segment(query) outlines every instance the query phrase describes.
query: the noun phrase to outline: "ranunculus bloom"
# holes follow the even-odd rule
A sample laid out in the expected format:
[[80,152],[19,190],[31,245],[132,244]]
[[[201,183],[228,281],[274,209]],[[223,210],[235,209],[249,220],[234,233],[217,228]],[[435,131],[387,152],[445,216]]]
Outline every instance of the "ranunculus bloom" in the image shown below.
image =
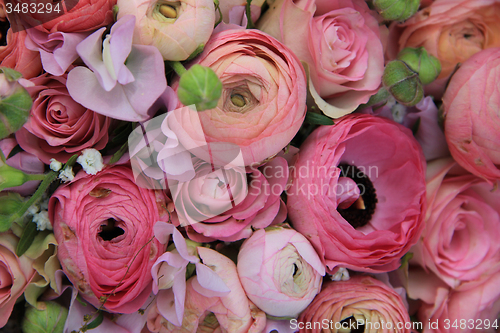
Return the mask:
[[[299,156],[291,172],[292,186],[287,191],[287,205],[292,226],[309,239],[325,262],[331,273],[338,266],[360,271],[375,272],[388,272],[399,267],[399,260],[417,240],[422,230],[426,204],[425,191],[425,161],[420,147],[410,130],[388,119],[365,115],[349,115],[342,118],[334,125],[320,127],[309,136],[300,148]],[[356,185],[359,189],[358,195],[351,190]]]
[[21,296],[31,279],[34,275],[35,271],[32,266],[34,261],[25,256],[17,257],[16,253],[16,249],[18,241],[17,237],[8,232],[0,233],[0,328],[4,326],[7,322],[14,306],[19,296]]
[[[21,170],[26,173],[36,173],[40,174],[44,172],[45,168],[45,164],[34,155],[24,151],[19,152],[10,158],[7,158],[11,152],[18,144],[14,138],[6,138],[0,141],[0,149],[6,158],[6,164],[17,169]],[[8,188],[4,190],[9,191],[13,191],[25,196],[32,195],[39,185],[40,181],[32,180],[18,187]]]
[[214,28],[215,20],[215,12],[213,0],[182,0],[178,1],[170,0],[159,2],[155,0],[118,0],[119,9],[118,18],[128,15],[134,15],[136,18],[136,28],[134,34],[134,44],[152,45],[158,48],[164,60],[177,61],[185,60],[201,45],[206,43],[210,37]]
[[414,254],[414,259],[424,267],[432,271],[451,287],[455,288],[463,282],[476,280],[485,275],[500,270],[500,214],[500,190],[491,192],[491,185],[479,178],[466,172],[464,169],[454,170],[455,161],[448,159],[432,161],[428,166],[427,179],[427,187],[428,209],[424,231],[421,238],[411,250]]
[[328,116],[337,118],[353,111],[361,104],[366,102],[379,89],[383,72],[384,60],[383,46],[381,40],[378,22],[372,14],[364,0],[312,0],[302,1],[284,0],[282,8],[278,6],[264,15],[258,25],[261,29],[279,39],[295,53],[301,61],[307,63],[310,71],[309,89],[319,108]]
[[34,101],[28,120],[21,129],[16,132],[16,138],[20,146],[26,151],[36,156],[46,164],[50,164],[50,159],[54,158],[61,162],[65,162],[74,154],[88,148],[103,149],[108,141],[108,135],[111,119],[87,109],[73,100],[66,89],[66,75],[60,76],[53,76],[49,74],[45,74],[31,80],[36,85],[27,89]]
[[322,277],[325,273],[325,268],[314,249],[306,238],[291,228],[272,227],[268,230],[262,229],[258,230],[243,243],[238,254],[237,268],[241,283],[249,299],[269,315],[277,317],[296,317],[301,311],[305,309],[321,289]]
[[[306,83],[304,71],[296,56],[287,48],[275,39],[260,31],[240,29],[242,30],[226,30],[213,35],[205,47],[204,51],[194,62],[212,68],[223,83],[222,95],[216,108],[197,113],[196,121],[201,123],[207,143],[226,142],[237,145],[241,150],[245,165],[259,163],[276,154],[288,144],[298,131],[305,117],[306,107]],[[188,115],[176,116],[177,128],[182,128],[187,132],[178,139],[187,149],[191,149],[190,141],[199,136],[190,124],[194,121]],[[177,82],[172,88],[177,89]]]
[[391,288],[383,283],[369,276],[356,276],[347,281],[329,282],[324,285],[322,290],[308,307],[301,314],[298,320],[305,329],[301,329],[300,332],[327,332],[314,323],[320,323],[324,320],[333,323],[328,331],[334,333],[347,331],[338,328],[342,325],[346,328],[352,328],[351,322],[357,322],[357,331],[370,332],[383,332],[408,333],[412,331],[404,324],[411,326],[411,321],[401,296]]
[[[0,46],[0,66],[12,68],[18,71],[27,79],[37,76],[41,73],[42,69],[41,59],[39,53],[29,50],[25,45],[25,40],[27,36],[27,32],[19,28],[20,25],[15,17],[6,17],[5,6],[2,0],[0,4],[0,20],[5,21],[4,26],[8,24],[12,26],[7,29],[3,28],[0,33],[6,39],[5,44]],[[7,19],[12,19],[14,22],[8,22]]]
[[460,165],[470,172],[491,182],[500,181],[500,115],[499,111],[500,105],[500,91],[498,87],[500,83],[500,78],[496,73],[500,68],[500,48],[492,48],[478,53],[464,63],[453,77],[443,98],[445,120],[444,124],[445,134],[451,154]]
[[170,333],[203,332],[213,332],[218,328],[215,332],[247,333],[260,333],[265,326],[266,320],[265,314],[252,303],[248,299],[242,287],[237,273],[236,266],[230,259],[213,250],[198,246],[198,252],[204,264],[209,266],[222,280],[232,292],[224,296],[214,296],[200,290],[196,277],[192,277],[187,283],[185,288],[186,296],[184,315],[182,322],[182,327],[177,327],[163,318],[158,310],[160,300],[158,299],[152,304],[148,314],[148,329],[152,332]]
[[49,217],[53,226],[55,236],[59,244],[58,256],[65,273],[84,298],[97,308],[103,303],[105,309],[111,312],[132,313],[141,307],[152,291],[151,268],[158,257],[163,253],[165,246],[154,239],[153,228],[154,224],[162,219],[167,220],[166,202],[167,198],[159,191],[139,188],[135,183],[132,170],[125,166],[115,166],[105,169],[95,176],[88,175],[82,170],[71,183],[58,188],[49,200]]
[[438,78],[447,78],[453,71],[458,63],[462,63],[477,52],[487,48],[500,46],[500,3],[495,0],[436,0],[428,7],[421,10],[415,15],[403,23],[393,23],[390,28],[388,52],[390,59],[394,59],[399,51],[407,47],[424,47],[432,55],[438,58],[441,63],[442,69]]

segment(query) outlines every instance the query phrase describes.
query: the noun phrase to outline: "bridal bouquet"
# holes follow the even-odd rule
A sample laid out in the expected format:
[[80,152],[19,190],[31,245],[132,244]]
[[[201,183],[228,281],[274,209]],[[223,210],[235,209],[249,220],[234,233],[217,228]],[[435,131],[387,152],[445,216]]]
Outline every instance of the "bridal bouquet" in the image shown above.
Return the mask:
[[201,332],[406,332],[500,332],[500,1],[494,0],[0,0],[0,332],[93,332],[98,333]]

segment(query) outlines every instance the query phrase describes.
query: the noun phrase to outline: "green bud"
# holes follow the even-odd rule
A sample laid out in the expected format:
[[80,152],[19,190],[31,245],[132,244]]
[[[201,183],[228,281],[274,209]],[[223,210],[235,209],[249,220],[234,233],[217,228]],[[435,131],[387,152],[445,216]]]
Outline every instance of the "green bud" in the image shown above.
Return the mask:
[[68,313],[68,310],[64,307],[55,302],[49,301],[45,302],[46,308],[42,310],[39,310],[31,306],[26,309],[25,315],[22,324],[22,329],[24,333],[62,333],[64,328]]
[[427,51],[423,47],[417,48],[408,48],[410,47],[404,49],[398,54],[397,59],[404,61],[411,69],[419,74],[420,81],[424,84],[428,84],[432,82],[437,78],[441,71],[441,65],[439,61],[435,56],[429,55]]
[[417,73],[412,70],[406,63],[400,60],[395,60],[390,62],[386,65],[382,79],[383,86],[385,87],[398,102],[406,106],[415,106],[423,97],[423,88]]
[[417,12],[420,5],[420,0],[373,0],[373,4],[375,8],[379,13],[385,20],[398,21],[404,21],[411,17]]
[[24,202],[23,198],[17,193],[11,192],[6,192],[8,193],[3,192],[0,196],[0,215],[11,215],[15,213],[20,209]]
[[215,108],[222,93],[222,83],[212,69],[196,64],[180,76],[179,87],[177,93],[182,104],[187,105],[195,105],[197,110],[201,111]]
[[26,182],[34,178],[27,174],[22,171],[10,166],[5,163],[5,157],[0,150],[0,192],[6,188],[14,187],[22,185]]
[[21,77],[19,73],[11,69],[1,67],[0,70],[0,140],[15,132],[27,121],[32,104],[32,100],[28,92],[16,81]]

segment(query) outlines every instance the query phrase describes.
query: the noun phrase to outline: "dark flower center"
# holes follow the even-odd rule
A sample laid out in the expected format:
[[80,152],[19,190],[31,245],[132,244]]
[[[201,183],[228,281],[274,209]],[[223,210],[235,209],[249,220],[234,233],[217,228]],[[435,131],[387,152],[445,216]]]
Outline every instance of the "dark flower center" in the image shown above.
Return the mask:
[[338,166],[341,170],[340,177],[347,177],[356,182],[361,194],[357,202],[356,202],[346,209],[337,209],[341,216],[355,228],[365,226],[370,221],[373,214],[374,214],[377,202],[378,202],[375,189],[372,182],[368,176],[357,167],[346,163],[342,163]]
[[365,329],[365,325],[359,325],[353,315],[341,321],[340,323],[342,326],[343,327],[347,327],[349,330],[350,328],[350,333],[363,333]]
[[7,44],[7,31],[9,30],[10,26],[10,24],[8,20],[7,19],[3,20],[0,19],[0,46],[6,46]]
[[109,220],[103,222],[100,227],[100,231],[101,230],[98,234],[104,241],[110,241],[117,237],[122,235],[124,234],[124,230],[116,225],[117,221],[111,218],[107,219]]

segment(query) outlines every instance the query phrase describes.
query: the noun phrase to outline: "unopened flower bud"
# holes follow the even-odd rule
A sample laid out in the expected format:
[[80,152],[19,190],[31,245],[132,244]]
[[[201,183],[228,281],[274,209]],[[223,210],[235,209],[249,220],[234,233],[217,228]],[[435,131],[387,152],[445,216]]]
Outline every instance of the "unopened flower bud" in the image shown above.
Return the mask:
[[215,108],[222,93],[222,83],[212,69],[207,67],[196,64],[192,66],[189,70],[182,75],[179,82],[179,87],[177,92],[180,102],[187,106],[195,104],[197,111],[201,111]]
[[1,152],[0,153],[0,191],[7,188],[19,186],[30,180],[31,180],[30,176],[22,171],[10,166],[5,163],[5,158]]
[[382,82],[384,86],[399,103],[408,106],[415,106],[423,97],[423,89],[422,84],[417,73],[412,70],[406,63],[400,60],[395,60],[390,62],[386,65],[382,79]]
[[49,301],[44,303],[45,305],[45,309],[41,310],[36,309],[35,307],[29,306],[25,314],[22,324],[22,329],[24,333],[62,333],[64,328],[68,313],[68,310],[64,307],[55,302]]
[[24,203],[24,201],[22,197],[18,194],[13,192],[10,192],[6,193],[2,193],[2,195],[0,195],[0,215],[3,215],[8,216],[13,214],[19,211]]
[[410,47],[404,49],[398,54],[397,58],[405,62],[411,69],[419,74],[420,81],[424,84],[428,84],[432,82],[437,78],[441,71],[441,65],[439,61],[435,56],[429,55],[427,51],[423,47],[417,48],[408,48]]
[[417,12],[420,5],[420,0],[374,0],[373,3],[374,7],[385,20],[404,21],[411,17]]

